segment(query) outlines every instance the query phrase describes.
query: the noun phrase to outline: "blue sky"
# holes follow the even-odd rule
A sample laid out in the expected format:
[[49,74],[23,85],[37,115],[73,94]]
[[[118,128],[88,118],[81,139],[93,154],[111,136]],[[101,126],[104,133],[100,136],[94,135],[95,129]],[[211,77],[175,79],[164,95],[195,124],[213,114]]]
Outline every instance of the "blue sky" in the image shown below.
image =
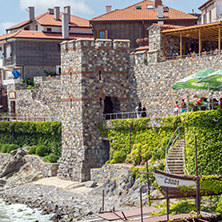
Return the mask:
[[[19,23],[27,19],[28,17],[28,13],[26,9],[30,6],[35,6],[35,14],[37,15],[47,11],[48,8],[52,8],[55,6],[59,6],[63,7],[70,4],[72,10],[72,14],[88,19],[90,19],[98,15],[105,13],[105,5],[112,5],[112,9],[120,9],[126,7],[135,3],[139,2],[141,0],[0,0],[0,35],[5,33],[6,28]],[[182,11],[187,12],[191,12],[193,8],[198,13],[198,7],[207,0],[163,0],[163,4]]]

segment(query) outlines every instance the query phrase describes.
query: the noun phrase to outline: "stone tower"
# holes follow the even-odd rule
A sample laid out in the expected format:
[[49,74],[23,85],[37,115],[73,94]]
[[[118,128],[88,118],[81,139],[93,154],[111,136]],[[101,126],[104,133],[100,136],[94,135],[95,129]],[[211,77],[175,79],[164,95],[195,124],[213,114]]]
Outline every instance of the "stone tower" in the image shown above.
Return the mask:
[[60,178],[78,181],[85,181],[90,179],[90,168],[101,167],[108,159],[109,151],[103,143],[98,126],[103,117],[103,113],[113,113],[122,111],[124,112],[128,111],[129,103],[129,90],[128,81],[130,52],[129,48],[130,44],[129,40],[106,40],[81,39],[77,40],[67,41],[61,43],[61,62],[63,74],[61,78],[62,90],[61,100],[62,114],[62,156],[60,160],[60,166],[58,174]]

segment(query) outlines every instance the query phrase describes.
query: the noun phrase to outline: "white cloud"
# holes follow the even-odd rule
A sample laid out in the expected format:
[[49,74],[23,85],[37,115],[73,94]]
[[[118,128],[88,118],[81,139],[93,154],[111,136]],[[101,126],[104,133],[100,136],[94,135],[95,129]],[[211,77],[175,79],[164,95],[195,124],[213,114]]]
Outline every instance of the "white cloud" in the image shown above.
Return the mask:
[[[86,4],[84,0],[44,0],[37,0],[39,1],[33,0],[20,0],[20,6],[22,10],[24,10],[28,8],[29,6],[33,6],[37,8],[39,10],[47,11],[48,8],[54,8],[54,6],[58,6],[62,7],[67,6],[71,6],[71,8],[72,14],[79,13],[83,15],[88,15],[93,14],[93,10],[88,6]],[[61,8],[61,11],[63,11],[63,8]]]
[[12,22],[2,22],[4,23],[0,23],[0,35],[6,34],[6,31],[5,30],[10,27],[16,24]]

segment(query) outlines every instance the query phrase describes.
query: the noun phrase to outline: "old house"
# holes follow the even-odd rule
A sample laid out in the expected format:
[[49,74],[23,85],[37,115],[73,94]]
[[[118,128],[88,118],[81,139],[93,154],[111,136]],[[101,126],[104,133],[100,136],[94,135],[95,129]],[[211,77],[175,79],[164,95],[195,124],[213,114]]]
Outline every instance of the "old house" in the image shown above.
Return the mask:
[[207,0],[204,4],[199,7],[199,9],[202,13],[201,14],[201,24],[204,24],[214,22],[220,21],[222,18],[222,0]]
[[4,86],[12,82],[18,82],[21,80],[14,80],[11,71],[16,68],[22,75],[21,78],[32,78],[35,76],[42,76],[46,73],[60,73],[60,45],[61,41],[82,38],[92,38],[92,31],[88,20],[70,14],[70,6],[65,6],[63,14],[58,6],[53,9],[47,9],[49,11],[35,17],[34,7],[29,7],[29,19],[14,26],[7,29],[7,34],[0,36],[0,66],[1,76],[0,80]]
[[154,23],[175,25],[184,26],[191,26],[196,24],[198,20],[197,17],[177,10],[163,5],[161,0],[149,1],[151,0],[144,0],[126,8],[122,9],[111,10],[111,6],[107,6],[107,10],[105,14],[96,17],[90,20],[94,30],[94,38],[105,39],[129,39],[131,42],[131,48],[135,48],[139,46],[136,42],[137,39],[142,38],[148,37],[147,28],[151,26]]

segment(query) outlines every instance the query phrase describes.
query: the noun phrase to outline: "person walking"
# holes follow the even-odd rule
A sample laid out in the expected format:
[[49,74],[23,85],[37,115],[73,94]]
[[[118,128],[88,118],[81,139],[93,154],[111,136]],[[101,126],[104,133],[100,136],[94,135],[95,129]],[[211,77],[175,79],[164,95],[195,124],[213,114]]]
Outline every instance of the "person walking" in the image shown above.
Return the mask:
[[139,113],[139,105],[137,105],[135,109],[136,113],[136,118],[140,118]]

